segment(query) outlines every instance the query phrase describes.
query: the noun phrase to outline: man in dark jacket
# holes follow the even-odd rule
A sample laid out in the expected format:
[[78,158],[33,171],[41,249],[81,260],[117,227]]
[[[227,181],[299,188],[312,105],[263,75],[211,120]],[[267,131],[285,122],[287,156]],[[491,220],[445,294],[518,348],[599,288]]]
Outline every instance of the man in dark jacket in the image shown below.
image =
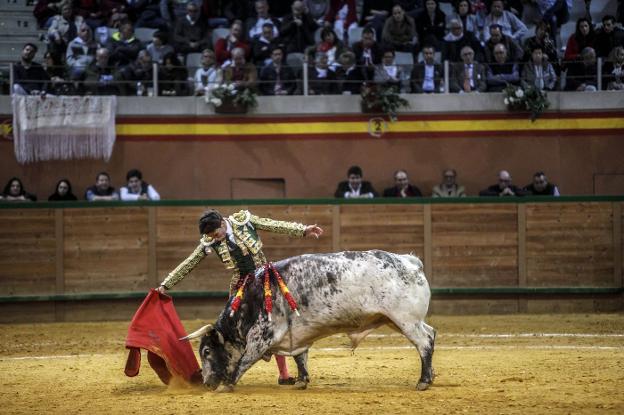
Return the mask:
[[300,53],[304,53],[307,47],[314,44],[314,33],[318,26],[310,16],[306,13],[304,5],[302,1],[298,0],[293,2],[292,7],[292,13],[284,17],[280,30],[280,36],[286,47],[286,53],[290,53],[295,52]]
[[415,65],[411,76],[412,92],[417,93],[435,93],[442,92],[443,87],[441,85],[443,78],[443,70],[440,64],[435,63],[435,50],[433,46],[426,45],[422,51],[424,61]]
[[353,44],[353,49],[356,59],[356,65],[364,68],[364,73],[366,81],[372,81],[374,78],[375,66],[381,64],[383,53],[381,46],[375,41],[375,36],[374,31],[369,27],[363,28],[361,40]]
[[502,197],[509,196],[525,196],[528,192],[512,184],[512,179],[510,173],[504,170],[500,170],[498,177],[498,183],[487,188],[479,192],[479,196],[498,196]]
[[559,188],[555,184],[548,182],[547,178],[545,175],[545,173],[540,171],[541,172],[536,172],[533,176],[533,180],[531,184],[525,186],[524,190],[530,194],[528,195],[545,196],[560,196]]
[[272,62],[262,68],[260,75],[260,89],[264,95],[292,95],[296,86],[294,71],[290,67],[282,65],[282,61],[284,56],[283,49],[277,46],[272,52],[271,55]]
[[385,189],[383,193],[383,197],[399,197],[403,198],[410,197],[422,197],[422,194],[419,188],[410,184],[407,174],[406,170],[397,170],[394,175],[395,186]]
[[378,197],[378,193],[374,189],[370,182],[361,180],[363,175],[362,170],[359,166],[351,166],[347,173],[348,180],[339,183],[334,195],[337,198],[371,198]]
[[13,92],[20,95],[30,95],[31,93],[44,92],[50,79],[47,73],[40,63],[32,62],[37,52],[37,47],[31,43],[26,43],[23,48],[20,60],[14,67],[14,79]]

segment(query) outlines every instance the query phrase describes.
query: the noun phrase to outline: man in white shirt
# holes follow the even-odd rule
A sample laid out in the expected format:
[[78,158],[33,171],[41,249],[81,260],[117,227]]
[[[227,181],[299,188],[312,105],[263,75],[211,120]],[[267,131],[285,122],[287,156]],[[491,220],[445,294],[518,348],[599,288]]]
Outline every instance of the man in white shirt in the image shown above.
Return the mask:
[[[507,35],[511,37],[520,44],[522,43],[522,39],[528,32],[527,26],[511,12],[504,10],[504,4],[503,0],[493,0],[490,9],[490,14],[485,18],[484,27],[488,28],[493,24],[499,24],[502,28],[503,34]],[[490,36],[489,30],[484,30],[484,42],[488,40]]]
[[120,191],[120,197],[122,201],[152,200],[160,200],[160,196],[153,186],[142,180],[142,173],[136,169],[131,169],[127,174],[127,186],[122,187]]

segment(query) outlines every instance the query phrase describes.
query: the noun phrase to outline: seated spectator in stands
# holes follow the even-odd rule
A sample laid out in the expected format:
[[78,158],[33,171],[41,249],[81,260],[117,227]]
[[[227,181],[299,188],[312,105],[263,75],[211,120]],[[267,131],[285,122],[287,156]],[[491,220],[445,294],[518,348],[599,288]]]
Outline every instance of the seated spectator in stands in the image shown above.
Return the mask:
[[119,28],[124,21],[129,20],[128,9],[128,5],[127,0],[101,0],[100,5],[100,9],[102,10],[103,18],[106,23],[106,26],[113,28]]
[[173,45],[176,52],[181,54],[198,53],[205,49],[209,46],[208,28],[205,19],[201,18],[198,5],[190,1],[186,7],[187,13],[185,17],[177,20],[175,24],[173,35]]
[[542,196],[561,196],[558,188],[554,183],[549,183],[545,174],[546,173],[539,171],[541,172],[536,172],[533,176],[533,180],[531,184],[527,185],[524,189],[529,195]]
[[440,48],[445,34],[446,24],[446,17],[445,13],[441,11],[437,0],[425,0],[425,9],[415,21],[418,39],[421,44],[430,44]]
[[[491,25],[496,24],[500,26],[503,34],[510,37],[519,44],[521,44],[523,38],[528,32],[527,26],[517,17],[512,13],[510,11],[504,10],[504,0],[492,0],[490,8],[490,14],[486,16],[484,24],[485,28],[489,28]],[[484,41],[488,41],[492,33],[485,30],[484,33]]]
[[66,54],[66,62],[69,72],[69,79],[74,81],[79,80],[84,80],[87,67],[92,63],[95,57],[95,43],[93,42],[91,29],[88,25],[84,24],[79,29],[78,36],[69,43]]
[[624,46],[624,29],[615,26],[615,17],[611,15],[605,15],[602,19],[602,27],[596,31],[595,46],[596,53],[598,57],[607,58],[615,47],[620,46]]
[[543,90],[554,90],[556,86],[557,76],[552,66],[548,60],[544,55],[540,46],[534,45],[531,54],[531,60],[523,65],[521,83],[524,88],[533,87]]
[[360,26],[369,27],[374,30],[378,42],[382,42],[382,34],[384,26],[388,17],[392,15],[392,9],[394,4],[392,1],[384,0],[364,0],[362,6],[362,10],[360,22]]
[[292,13],[287,15],[283,18],[280,30],[280,36],[286,48],[286,54],[295,52],[300,53],[304,53],[307,48],[315,43],[314,34],[318,26],[311,16],[305,10],[303,2],[299,0],[295,0],[291,5]]
[[201,8],[202,16],[207,19],[208,28],[224,28],[229,26],[229,22],[235,19],[246,19],[249,15],[248,10],[252,4],[247,1],[242,2],[238,0],[234,2],[217,0],[203,0],[201,3]]
[[520,76],[518,66],[518,64],[509,60],[507,55],[507,51],[502,43],[495,45],[494,52],[495,62],[489,64],[486,72],[488,92],[501,92],[508,84],[515,85],[520,85]]
[[573,61],[582,59],[580,55],[582,50],[588,47],[594,48],[595,42],[595,33],[591,21],[586,18],[581,18],[577,20],[575,32],[571,35],[567,41],[564,57],[564,61]]
[[478,40],[481,36],[481,32],[477,16],[473,12],[471,9],[471,4],[469,0],[460,0],[453,3],[454,13],[446,16],[447,22],[447,28],[453,20],[457,20],[461,23],[464,33],[471,33]]
[[590,47],[587,47],[581,51],[581,61],[569,64],[567,73],[565,90],[570,91],[578,91],[593,92],[597,91],[597,72],[596,57],[594,49]]
[[2,195],[2,200],[7,201],[24,201],[33,202],[37,200],[36,196],[25,191],[24,187],[20,179],[16,177],[12,177],[7,183],[4,188]]
[[109,60],[110,53],[108,49],[104,48],[100,48],[96,51],[95,60],[87,69],[85,81],[88,95],[118,95],[121,93],[119,85],[114,82],[119,81],[119,75],[113,66],[110,65]]
[[93,31],[98,27],[105,25],[105,21],[98,1],[90,0],[73,0],[75,14],[81,16],[83,20],[91,29]]
[[163,3],[162,0],[146,0],[136,1],[128,0],[129,9],[129,13],[135,17],[135,27],[140,28],[150,28],[164,31],[168,30],[168,22],[161,12],[161,8]]
[[545,22],[541,22],[537,24],[535,31],[535,36],[528,38],[525,43],[523,61],[530,61],[532,52],[535,47],[539,47],[541,50],[544,56],[553,66],[554,69],[556,64],[557,66],[558,56],[555,44],[551,38],[549,32],[549,25]]
[[402,198],[411,197],[422,197],[422,194],[419,188],[409,183],[407,172],[404,170],[397,170],[394,174],[394,179],[395,183],[394,187],[386,188],[383,193],[383,197],[398,197]]
[[381,64],[376,66],[374,78],[374,82],[382,85],[395,87],[397,92],[406,92],[407,87],[402,84],[409,84],[409,74],[405,73],[405,69],[395,63],[395,53],[393,49],[387,48],[384,52]]
[[453,169],[447,169],[443,171],[442,179],[442,183],[433,187],[432,193],[432,197],[465,197],[466,195],[464,186],[459,185],[456,181],[457,175],[456,171]]
[[358,166],[352,166],[348,169],[347,176],[348,180],[340,182],[338,185],[334,195],[337,198],[371,198],[378,197],[378,194],[373,187],[370,182],[362,180],[363,174],[362,169]]
[[465,46],[471,47],[475,53],[475,59],[482,62],[484,59],[483,49],[480,42],[473,33],[464,31],[461,20],[457,19],[451,19],[448,24],[449,28],[449,32],[444,36],[442,44],[442,61],[459,62],[461,61],[460,51]]
[[486,63],[491,63],[495,61],[494,48],[497,44],[502,43],[505,47],[510,60],[513,62],[521,62],[524,52],[518,43],[512,38],[503,34],[501,27],[498,25],[494,25],[489,27],[490,38],[485,43],[484,51]]
[[163,64],[159,68],[159,94],[163,96],[185,96],[189,95],[188,86],[188,70],[180,61],[175,52],[171,52],[165,55]]
[[54,16],[61,13],[61,7],[64,1],[60,0],[40,0],[35,3],[33,13],[37,21],[39,29],[47,29],[52,18]]
[[230,27],[230,31],[227,37],[218,39],[214,48],[218,64],[221,65],[228,62],[232,58],[231,53],[233,49],[237,48],[242,49],[245,53],[245,58],[248,59],[250,55],[251,49],[248,43],[243,40],[243,29],[242,24],[239,20],[235,20]]
[[339,65],[338,58],[346,49],[343,43],[338,38],[336,34],[332,28],[328,27],[324,27],[321,31],[320,36],[321,38],[319,43],[316,48],[316,51],[323,52],[327,54],[330,68],[335,70]]
[[49,196],[48,201],[74,201],[78,198],[73,194],[72,189],[71,183],[66,179],[61,179],[56,185],[55,192]]
[[388,17],[384,25],[382,35],[382,43],[386,49],[390,47],[398,51],[413,53],[415,47],[417,38],[416,29],[416,25],[413,18],[405,14],[403,8],[399,5],[394,5],[392,9],[392,16]]
[[134,29],[132,23],[128,21],[126,21],[121,24],[119,31],[113,34],[111,40],[112,40],[110,48],[110,61],[112,65],[121,66],[127,65],[136,60],[139,52],[142,48],[141,42],[134,36]]
[[375,40],[375,35],[373,30],[369,27],[363,29],[361,38],[362,39],[354,43],[352,48],[356,58],[356,65],[363,68],[364,74],[366,80],[373,80],[374,76],[375,66],[380,64],[383,53],[382,49]]
[[307,11],[310,16],[319,26],[324,25],[325,17],[330,7],[330,0],[304,0],[304,7]]
[[260,78],[260,89],[263,95],[292,95],[296,86],[296,78],[293,71],[289,66],[283,65],[284,53],[282,48],[277,47],[271,52],[272,62],[261,69]]
[[359,95],[364,78],[363,71],[355,66],[355,56],[352,52],[348,51],[341,54],[339,58],[340,66],[335,71],[335,75],[338,82],[338,93],[346,95]]
[[329,8],[326,14],[323,22],[324,26],[332,28],[335,32],[340,34],[342,39],[347,39],[349,28],[357,26],[357,21],[356,0],[329,0]]
[[152,200],[160,200],[160,196],[153,186],[142,180],[142,173],[136,169],[131,169],[126,176],[127,182],[126,186],[121,187],[120,192],[120,199],[123,201]]
[[548,27],[549,34],[554,43],[557,32],[560,26],[569,21],[569,8],[567,0],[532,0],[526,2],[524,12],[523,21],[537,24],[541,22],[545,23]]
[[624,47],[619,46],[614,48],[608,61],[603,65],[603,87],[609,90],[624,91]]
[[474,51],[469,46],[465,46],[461,51],[462,62],[453,64],[450,79],[450,92],[468,93],[473,92],[485,92],[487,88],[485,66],[482,64],[474,60]]
[[227,83],[233,83],[239,91],[246,88],[256,89],[257,79],[257,68],[251,63],[245,61],[245,51],[242,47],[233,49],[231,54],[232,56],[231,63],[227,64],[223,70],[223,80]]
[[260,67],[271,63],[271,56],[272,50],[280,45],[279,39],[274,36],[274,26],[270,23],[265,23],[263,26],[263,31],[261,35],[254,38],[252,42],[252,49],[253,63]]
[[24,45],[19,62],[14,65],[14,78],[13,93],[20,95],[25,95],[38,94],[46,91],[50,77],[41,64],[34,62],[34,58],[37,52],[37,48],[33,43],[28,43]]
[[443,92],[443,68],[440,64],[435,63],[435,48],[430,45],[425,45],[422,49],[423,61],[414,66],[411,76],[412,93],[436,93]]
[[76,93],[76,90],[73,82],[67,82],[68,77],[67,70],[60,57],[48,51],[44,55],[43,66],[50,80],[45,89],[48,94],[57,95],[72,95]]
[[216,64],[216,58],[214,53],[211,49],[206,49],[202,52],[201,67],[196,70],[194,77],[194,90],[196,96],[206,95],[211,90],[217,87],[222,82],[223,76],[221,69]]
[[65,2],[61,8],[61,14],[55,15],[51,20],[47,35],[48,51],[59,55],[64,56],[69,42],[77,36],[78,28],[82,25],[84,21],[82,17],[78,15],[75,15],[71,2]]
[[101,172],[96,176],[96,180],[95,185],[88,188],[85,193],[85,199],[88,201],[114,201],[119,200],[119,195],[115,188],[111,186],[111,182],[109,174],[106,172]]
[[245,24],[245,26],[248,32],[248,38],[251,39],[258,37],[264,33],[263,28],[265,24],[271,25],[273,38],[277,38],[279,35],[279,30],[278,28],[280,23],[279,19],[272,17],[269,13],[270,8],[268,2],[265,0],[255,0],[254,5],[257,16],[248,18]]
[[149,43],[146,48],[151,57],[153,62],[158,63],[159,65],[163,64],[163,59],[165,55],[175,52],[174,48],[168,42],[168,36],[166,32],[160,31],[156,31],[152,36],[152,42]]
[[119,70],[119,75],[121,80],[124,81],[122,87],[125,91],[125,95],[146,95],[145,89],[149,88],[153,88],[153,65],[150,54],[145,50],[140,50],[135,61]]
[[528,193],[522,189],[512,184],[512,178],[510,174],[505,170],[501,170],[498,175],[498,183],[491,186],[479,192],[479,196],[498,196],[502,197],[507,196],[524,196]]
[[308,71],[309,83],[308,93],[311,95],[329,95],[337,93],[337,83],[335,73],[329,69],[327,53],[321,52],[317,52],[314,61],[314,66]]

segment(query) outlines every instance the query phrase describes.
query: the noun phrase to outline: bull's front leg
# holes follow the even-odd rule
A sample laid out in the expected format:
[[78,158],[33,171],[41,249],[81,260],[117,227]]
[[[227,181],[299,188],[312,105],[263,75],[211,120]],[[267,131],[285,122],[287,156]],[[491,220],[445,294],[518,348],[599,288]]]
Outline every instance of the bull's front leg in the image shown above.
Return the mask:
[[297,389],[306,389],[309,382],[310,381],[307,366],[308,351],[307,350],[302,353],[293,357],[297,365],[298,373],[297,379],[294,387]]
[[269,350],[271,346],[273,338],[272,333],[265,325],[258,324],[249,331],[247,337],[247,341],[245,349],[236,369],[232,374],[231,383],[236,384],[246,371],[254,364],[261,359]]

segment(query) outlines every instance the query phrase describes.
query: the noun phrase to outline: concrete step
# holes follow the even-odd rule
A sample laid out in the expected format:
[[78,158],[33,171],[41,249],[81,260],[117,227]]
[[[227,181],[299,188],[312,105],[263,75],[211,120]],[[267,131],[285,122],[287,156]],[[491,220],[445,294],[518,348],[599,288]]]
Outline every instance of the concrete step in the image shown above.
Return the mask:
[[38,34],[38,29],[37,25],[36,20],[33,16],[26,17],[14,18],[10,16],[0,16],[0,35],[4,36],[12,34],[28,35],[32,34],[34,35]]

